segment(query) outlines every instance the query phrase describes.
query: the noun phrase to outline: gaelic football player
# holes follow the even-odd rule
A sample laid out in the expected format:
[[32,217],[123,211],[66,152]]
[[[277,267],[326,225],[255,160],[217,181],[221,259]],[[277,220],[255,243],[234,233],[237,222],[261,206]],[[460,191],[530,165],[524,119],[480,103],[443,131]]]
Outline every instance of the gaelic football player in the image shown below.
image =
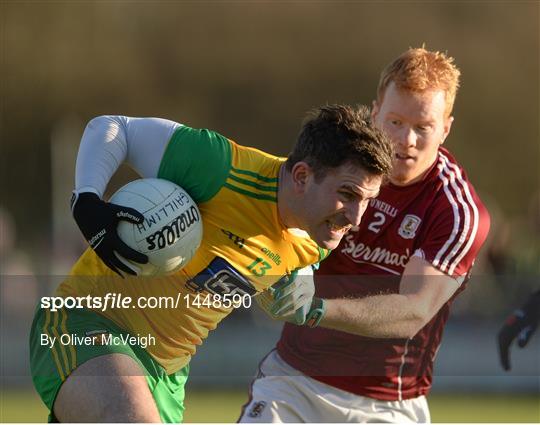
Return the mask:
[[499,356],[502,367],[507,371],[511,369],[510,354],[510,348],[515,339],[520,348],[525,347],[532,336],[536,332],[540,318],[540,289],[532,294],[521,307],[517,309],[507,317],[498,334],[498,340]]
[[[381,183],[391,168],[391,145],[380,131],[370,127],[368,109],[335,105],[318,108],[306,120],[293,151],[288,158],[281,158],[236,143],[213,131],[194,129],[165,119],[104,116],[91,120],[84,131],[76,165],[76,188],[72,208],[77,224],[91,245],[74,266],[68,279],[61,283],[56,292],[61,297],[76,296],[107,297],[110,293],[132,298],[182,295],[180,306],[172,309],[129,308],[37,310],[30,338],[32,375],[35,386],[51,413],[50,419],[71,422],[178,422],[182,420],[184,391],[191,357],[205,338],[233,309],[224,305],[189,305],[197,294],[224,295],[232,291],[249,297],[264,290],[284,276],[321,260],[333,249],[352,226],[357,226],[367,205],[379,192]],[[119,277],[135,273],[121,257],[141,263],[146,261],[145,256],[130,249],[121,242],[115,231],[118,221],[124,219],[137,223],[143,219],[137,211],[108,203],[101,198],[111,177],[122,162],[130,164],[141,176],[167,179],[183,187],[198,204],[203,218],[203,241],[195,256],[184,269],[172,275],[148,280]],[[127,335],[153,336],[156,342],[145,347],[135,344],[112,345],[104,342],[109,334],[118,340]],[[93,337],[94,344],[41,344],[43,334],[50,341],[64,334]],[[299,324],[306,319],[315,320],[322,311],[309,300]]]
[[[488,213],[462,167],[443,145],[453,124],[452,110],[459,83],[460,72],[451,58],[442,53],[416,48],[405,51],[382,72],[372,112],[374,124],[387,133],[394,146],[393,168],[388,185],[384,186],[376,199],[371,200],[359,228],[345,237],[337,249],[323,262],[315,277],[317,299],[327,307],[318,327],[312,328],[286,323],[277,347],[263,361],[241,418],[241,422],[430,422],[430,416],[426,398],[432,383],[433,364],[452,302],[466,287],[475,258],[487,236],[490,222]],[[287,298],[296,298],[304,286],[276,301],[277,305],[290,303]]]

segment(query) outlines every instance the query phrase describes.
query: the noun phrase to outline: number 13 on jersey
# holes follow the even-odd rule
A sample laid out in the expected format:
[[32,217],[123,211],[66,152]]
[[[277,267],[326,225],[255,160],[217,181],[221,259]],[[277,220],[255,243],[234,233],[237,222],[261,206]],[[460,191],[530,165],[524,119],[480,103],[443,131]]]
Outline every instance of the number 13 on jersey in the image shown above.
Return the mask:
[[265,275],[267,270],[271,269],[272,268],[271,264],[270,264],[262,258],[258,257],[254,262],[247,266],[247,269],[255,275],[255,276],[260,277]]

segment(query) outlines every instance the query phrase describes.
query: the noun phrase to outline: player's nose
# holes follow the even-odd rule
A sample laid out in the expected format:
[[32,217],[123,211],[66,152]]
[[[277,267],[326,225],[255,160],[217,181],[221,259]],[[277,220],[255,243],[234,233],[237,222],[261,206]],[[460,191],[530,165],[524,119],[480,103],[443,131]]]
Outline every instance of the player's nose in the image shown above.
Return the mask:
[[359,202],[355,202],[348,206],[347,211],[345,215],[349,223],[353,226],[358,226],[365,211],[367,207],[367,203],[363,201]]
[[417,136],[415,132],[412,128],[408,127],[404,127],[400,133],[398,139],[398,144],[404,147],[414,147],[416,146]]

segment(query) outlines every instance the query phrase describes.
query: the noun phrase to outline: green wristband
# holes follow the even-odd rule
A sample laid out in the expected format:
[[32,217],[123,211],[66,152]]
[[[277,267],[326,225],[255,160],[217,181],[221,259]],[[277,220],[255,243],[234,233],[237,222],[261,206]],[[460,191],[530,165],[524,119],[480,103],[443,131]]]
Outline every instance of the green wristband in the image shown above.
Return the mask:
[[312,328],[317,327],[321,321],[325,314],[326,308],[324,299],[314,297],[311,306],[310,310],[306,318],[305,325]]

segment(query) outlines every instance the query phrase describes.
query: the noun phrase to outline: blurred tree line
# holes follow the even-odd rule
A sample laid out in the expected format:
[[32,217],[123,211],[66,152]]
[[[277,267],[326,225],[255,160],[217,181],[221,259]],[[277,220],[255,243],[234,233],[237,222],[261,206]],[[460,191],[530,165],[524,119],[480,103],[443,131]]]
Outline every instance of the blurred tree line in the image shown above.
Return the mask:
[[[196,127],[211,128],[238,142],[285,155],[295,139],[304,112],[322,103],[372,103],[381,68],[408,47],[425,44],[430,49],[449,51],[462,71],[462,85],[454,112],[456,120],[447,144],[466,168],[480,195],[500,212],[501,222],[513,217],[522,220],[539,185],[539,2],[453,2],[255,1],[174,1],[1,1],[1,35],[1,163],[0,176],[2,205],[15,216],[20,246],[46,250],[51,237],[51,138],[56,125],[67,117],[80,126],[71,143],[78,145],[85,123],[94,116],[104,114],[165,117]],[[70,193],[64,195],[67,210]]]

